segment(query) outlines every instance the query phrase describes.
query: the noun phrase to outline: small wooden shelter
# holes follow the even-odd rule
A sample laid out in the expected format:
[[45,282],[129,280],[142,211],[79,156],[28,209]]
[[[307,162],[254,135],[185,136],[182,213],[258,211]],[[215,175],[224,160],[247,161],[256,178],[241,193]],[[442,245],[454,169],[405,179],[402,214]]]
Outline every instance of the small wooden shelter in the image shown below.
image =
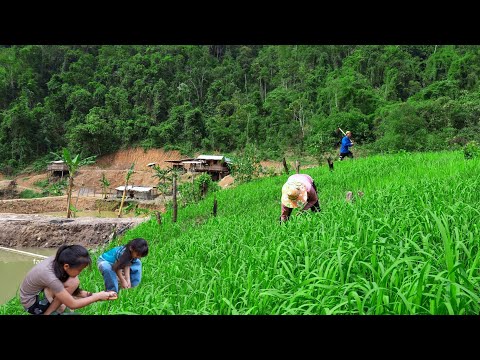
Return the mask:
[[[147,200],[153,200],[155,196],[155,188],[151,186],[138,186],[128,185],[126,192],[126,199]],[[121,186],[114,188],[117,191],[116,196],[118,198],[122,198],[125,186]]]
[[195,159],[189,158],[185,158],[187,159],[175,160],[164,160],[165,162],[170,163],[174,171],[175,170],[179,170],[184,173],[187,172],[188,168],[184,166],[184,162],[193,160]]
[[69,170],[68,165],[62,160],[58,160],[60,161],[52,161],[49,165],[48,163],[47,169],[50,173],[50,177],[60,177],[63,179],[64,176],[68,176],[69,174]]
[[184,172],[197,173],[201,173],[206,172],[211,176],[213,181],[217,181],[230,174],[230,170],[229,165],[233,162],[229,159],[222,155],[201,155],[196,158],[185,159],[179,160],[165,160],[165,162],[171,163],[173,168],[183,169]]
[[229,165],[233,162],[229,159],[222,155],[200,155],[193,161],[197,162],[195,165],[195,172],[206,172],[211,175],[213,181],[217,181],[230,174],[230,170]]

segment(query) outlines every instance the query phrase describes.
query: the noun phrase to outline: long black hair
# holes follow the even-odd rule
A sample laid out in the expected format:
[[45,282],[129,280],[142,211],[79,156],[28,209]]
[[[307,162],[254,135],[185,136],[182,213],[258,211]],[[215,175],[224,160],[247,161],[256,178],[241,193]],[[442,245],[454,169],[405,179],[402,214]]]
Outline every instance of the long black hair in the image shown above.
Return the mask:
[[53,269],[56,277],[64,283],[69,277],[68,273],[64,270],[64,265],[67,264],[72,268],[77,268],[82,266],[91,264],[91,259],[89,254],[87,250],[83,246],[77,245],[62,245],[57,251],[55,258],[53,262]]
[[112,268],[115,271],[122,269],[132,261],[132,250],[142,257],[146,256],[148,253],[148,244],[146,240],[142,238],[135,238],[127,243],[124,247],[125,249],[122,254],[119,258],[114,264]]

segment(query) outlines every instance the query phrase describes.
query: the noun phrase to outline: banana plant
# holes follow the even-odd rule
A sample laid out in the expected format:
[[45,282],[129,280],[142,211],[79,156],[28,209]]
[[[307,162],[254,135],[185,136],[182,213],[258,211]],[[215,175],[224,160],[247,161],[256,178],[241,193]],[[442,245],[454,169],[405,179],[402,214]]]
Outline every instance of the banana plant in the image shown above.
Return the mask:
[[172,168],[165,169],[161,169],[160,167],[155,165],[153,168],[155,170],[155,174],[151,177],[156,177],[158,180],[158,188],[161,192],[164,200],[165,202],[165,194],[168,188],[168,186],[167,181],[171,181],[170,180],[167,176],[172,170]]
[[74,184],[74,177],[77,170],[82,166],[91,164],[95,162],[96,156],[90,156],[80,160],[80,153],[73,157],[70,152],[67,148],[63,148],[61,157],[59,154],[53,153],[56,157],[64,161],[68,167],[69,173],[68,185],[67,190],[67,218],[71,218],[72,206],[71,201]]
[[103,199],[106,199],[107,195],[107,189],[110,185],[110,183],[106,177],[104,172],[103,174],[102,172],[102,178],[103,179],[99,180],[101,184],[102,190]]
[[132,174],[134,173],[134,167],[135,163],[133,162],[131,166],[127,172],[125,179],[125,183],[124,190],[122,196],[121,203],[119,208],[118,215],[117,217],[120,218],[122,213],[122,210],[124,202],[126,196],[127,186],[128,188],[128,183]]

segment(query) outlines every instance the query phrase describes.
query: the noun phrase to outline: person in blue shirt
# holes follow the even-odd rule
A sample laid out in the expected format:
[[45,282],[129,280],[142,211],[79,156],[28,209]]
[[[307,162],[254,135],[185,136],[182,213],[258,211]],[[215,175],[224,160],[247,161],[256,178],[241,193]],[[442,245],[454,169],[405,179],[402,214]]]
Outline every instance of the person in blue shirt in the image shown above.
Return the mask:
[[347,131],[341,142],[341,144],[339,158],[340,161],[344,159],[346,157],[353,158],[353,154],[350,150],[349,148],[354,145],[352,141],[351,142],[352,133],[351,131]]
[[97,261],[97,265],[103,277],[106,291],[114,291],[118,293],[120,281],[121,288],[126,289],[137,286],[141,282],[142,268],[142,264],[140,259],[148,254],[148,244],[146,240],[142,238],[135,238],[127,243],[126,245],[114,247],[100,255]]

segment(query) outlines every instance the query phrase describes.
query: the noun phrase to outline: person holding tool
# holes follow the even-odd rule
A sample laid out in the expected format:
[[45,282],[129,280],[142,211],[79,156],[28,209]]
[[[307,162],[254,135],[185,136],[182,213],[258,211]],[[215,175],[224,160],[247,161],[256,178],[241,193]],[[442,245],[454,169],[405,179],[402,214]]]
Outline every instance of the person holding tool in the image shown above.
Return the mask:
[[340,161],[344,159],[346,157],[352,158],[354,157],[352,152],[351,152],[349,148],[354,145],[352,141],[351,142],[352,133],[351,131],[343,132],[343,130],[339,128],[340,130],[344,135],[344,137],[342,138],[340,150],[339,159]]

